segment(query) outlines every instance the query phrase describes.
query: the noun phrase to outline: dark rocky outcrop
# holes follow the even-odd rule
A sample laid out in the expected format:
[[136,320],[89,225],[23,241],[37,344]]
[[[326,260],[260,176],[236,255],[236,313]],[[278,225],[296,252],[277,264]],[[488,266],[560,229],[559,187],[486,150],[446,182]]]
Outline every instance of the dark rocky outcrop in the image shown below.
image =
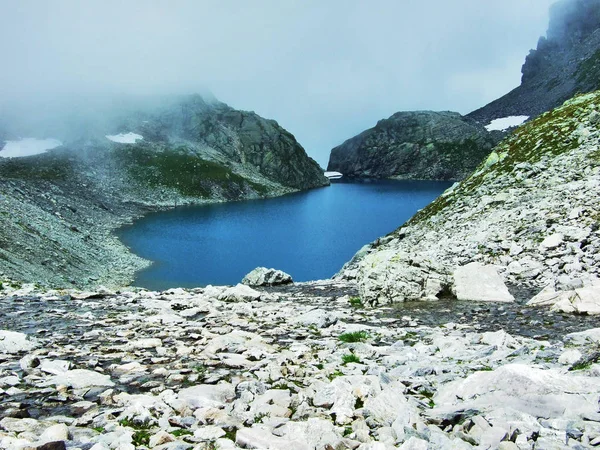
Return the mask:
[[364,177],[449,180],[462,178],[472,172],[498,141],[499,134],[489,132],[481,125],[454,112],[417,111],[419,112],[399,112],[384,120],[379,121],[376,126],[348,140],[332,150],[327,170],[338,171],[349,177]]
[[535,50],[530,51],[522,68],[522,81],[520,86],[502,97],[468,115],[485,125],[495,119],[510,116],[523,116],[535,117],[542,113],[560,105],[575,94],[594,91],[600,87],[600,0],[564,0],[555,4],[551,9],[550,22],[546,37],[541,37]]

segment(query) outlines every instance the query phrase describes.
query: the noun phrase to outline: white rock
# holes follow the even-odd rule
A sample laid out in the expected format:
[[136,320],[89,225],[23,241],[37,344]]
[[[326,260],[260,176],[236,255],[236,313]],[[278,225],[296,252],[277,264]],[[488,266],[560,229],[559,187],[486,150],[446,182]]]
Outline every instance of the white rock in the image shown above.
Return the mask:
[[45,359],[41,360],[39,368],[44,372],[55,375],[59,375],[68,371],[70,367],[70,362],[63,360],[51,360]]
[[5,353],[12,354],[32,350],[40,346],[38,341],[34,338],[22,333],[5,330],[0,330],[0,353]]
[[194,437],[201,441],[213,441],[225,435],[225,431],[221,428],[213,425],[208,425],[210,426],[205,426],[201,427],[194,431]]
[[552,249],[556,248],[562,244],[563,242],[564,237],[561,233],[557,233],[552,235],[548,236],[541,242],[540,246],[546,249]]
[[308,420],[300,422],[288,422],[274,430],[273,433],[288,440],[293,441],[300,438],[310,449],[343,448],[342,441],[343,437],[339,433],[331,421],[318,418],[309,418]]
[[417,438],[413,436],[413,437],[410,438],[399,447],[400,450],[428,450],[429,448],[429,443],[426,441],[422,439]]
[[270,269],[263,267],[257,267],[245,276],[242,281],[242,284],[253,286],[270,286],[293,283],[292,277],[288,274],[282,271],[274,269]]
[[560,356],[558,360],[559,363],[565,365],[571,365],[578,361],[582,356],[581,352],[579,350],[575,349],[566,349]]
[[292,323],[300,324],[306,326],[314,326],[317,328],[325,328],[331,325],[336,323],[338,319],[338,313],[331,311],[327,311],[323,309],[315,309],[303,314],[292,320]]
[[490,411],[500,405],[538,417],[553,418],[572,414],[577,415],[597,412],[597,397],[600,392],[600,385],[594,377],[579,376],[572,373],[565,374],[555,369],[545,370],[521,364],[507,364],[493,371],[477,372],[463,379],[448,383],[442,387],[434,398],[437,407],[432,410],[433,415],[463,408],[473,408],[482,411]]
[[157,338],[146,338],[133,341],[128,344],[128,347],[133,350],[138,349],[148,349],[152,348],[161,347],[162,343],[161,339]]
[[600,328],[593,328],[581,332],[571,333],[565,336],[564,341],[570,343],[577,345],[600,344]]
[[240,447],[252,449],[271,450],[314,450],[304,440],[305,436],[297,436],[293,439],[286,439],[273,435],[267,427],[263,426],[255,426],[251,428],[243,428],[237,431],[235,443]]
[[509,292],[501,278],[494,267],[487,266],[474,262],[456,269],[454,275],[454,288],[455,294],[458,300],[482,301],[501,302],[513,302],[514,298]]
[[260,300],[261,296],[260,292],[255,290],[250,287],[243,284],[238,284],[234,286],[227,289],[218,296],[219,300],[230,302],[238,302],[255,301]]
[[193,408],[210,407],[223,407],[225,403],[235,398],[235,391],[233,386],[229,383],[222,383],[215,385],[202,385],[194,386],[180,390],[178,395],[180,400]]
[[42,434],[39,439],[39,444],[58,441],[64,441],[68,440],[68,427],[64,424],[56,424],[46,429]]
[[552,285],[545,288],[532,298],[528,301],[527,306],[552,306],[558,303],[567,300],[568,302],[573,295],[574,295],[574,291],[556,291]]
[[64,386],[75,388],[75,389],[84,388],[95,386],[100,387],[105,386],[110,387],[114,385],[109,376],[93,371],[82,369],[74,369],[55,376],[51,378],[47,383],[51,385]]
[[130,375],[134,374],[138,374],[146,371],[146,366],[143,365],[136,361],[116,366],[111,369],[111,373],[116,376]]

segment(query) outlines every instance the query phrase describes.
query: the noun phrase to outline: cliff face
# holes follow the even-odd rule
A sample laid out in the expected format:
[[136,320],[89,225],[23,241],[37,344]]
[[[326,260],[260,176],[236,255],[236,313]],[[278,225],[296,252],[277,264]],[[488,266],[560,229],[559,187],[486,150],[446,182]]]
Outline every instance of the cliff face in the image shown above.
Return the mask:
[[522,80],[521,85],[506,95],[467,115],[485,125],[497,118],[522,115],[533,117],[560,105],[577,93],[590,92],[600,88],[600,0],[564,0],[551,7],[550,22],[546,37],[540,38],[536,49],[530,52],[522,68]]
[[91,126],[59,148],[34,156],[14,158],[0,158],[0,215],[4,218],[0,233],[0,277],[55,286],[126,285],[135,271],[147,263],[132,255],[110,232],[121,224],[149,211],[185,204],[267,197],[329,184],[318,164],[309,158],[293,136],[274,121],[264,119],[251,112],[237,111],[222,103],[192,96],[160,108],[129,113],[110,126]]
[[384,120],[379,121],[376,126],[350,139],[332,150],[327,170],[338,171],[349,177],[364,177],[450,180],[462,178],[471,172],[491,150],[498,139],[497,134],[491,134],[481,125],[454,112],[418,111],[420,112],[399,112]]
[[339,276],[358,280],[361,295],[366,302],[373,304],[429,298],[445,295],[453,286],[452,275],[459,266],[474,262],[494,265],[506,282],[537,290],[547,286],[569,289],[595,283],[600,272],[600,203],[600,154],[598,148],[600,132],[600,91],[578,97],[524,125],[499,145],[471,176],[447,191],[437,200],[414,216],[405,226],[361,250],[343,270]]

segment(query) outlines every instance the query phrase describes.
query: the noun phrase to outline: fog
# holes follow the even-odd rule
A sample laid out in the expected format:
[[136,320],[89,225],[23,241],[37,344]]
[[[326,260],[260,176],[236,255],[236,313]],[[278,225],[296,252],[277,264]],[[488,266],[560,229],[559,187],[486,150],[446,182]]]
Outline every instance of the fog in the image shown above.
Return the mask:
[[520,83],[520,68],[527,54],[547,28],[550,0],[511,0],[495,1],[467,0],[379,0],[375,2],[347,0],[271,0],[237,1],[169,0],[85,0],[0,0],[0,116],[28,121],[34,129],[44,117],[75,116],[102,100],[138,96],[212,92],[218,99],[240,109],[252,110],[263,116],[274,119],[293,133],[311,156],[325,167],[332,147],[399,110],[427,109],[469,112],[506,93]]

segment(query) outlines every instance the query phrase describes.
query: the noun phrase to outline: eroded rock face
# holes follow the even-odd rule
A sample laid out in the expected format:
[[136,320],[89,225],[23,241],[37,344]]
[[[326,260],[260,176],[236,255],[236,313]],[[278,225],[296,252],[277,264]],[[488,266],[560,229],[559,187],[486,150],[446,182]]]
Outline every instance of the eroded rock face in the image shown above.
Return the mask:
[[288,274],[282,271],[274,269],[270,269],[263,267],[257,267],[249,273],[243,278],[242,283],[251,286],[272,286],[284,284],[288,284],[293,282],[292,277]]
[[[599,123],[595,119],[600,103],[600,91],[576,97],[562,106],[526,124],[495,148],[494,152],[470,177],[447,190],[433,203],[419,212],[403,227],[362,249],[338,276],[343,279],[357,279],[362,299],[369,304],[382,304],[407,300],[436,299],[451,289],[455,281],[452,275],[457,268],[472,263],[494,266],[505,284],[540,291],[548,286],[552,288],[535,301],[539,304],[554,305],[559,297],[564,300],[563,309],[573,312],[597,312],[597,298],[590,286],[597,284],[600,266],[600,237],[597,212],[600,195],[600,162],[597,143],[600,134]],[[581,288],[583,297],[564,294]],[[474,279],[466,284],[477,290],[480,286]]]
[[350,139],[332,150],[327,170],[341,172],[346,177],[399,178],[406,179],[454,180],[463,178],[472,172],[489,153],[499,139],[499,135],[491,134],[481,125],[457,113],[447,112],[417,111],[419,112],[399,112],[384,120],[379,121],[376,126]]

